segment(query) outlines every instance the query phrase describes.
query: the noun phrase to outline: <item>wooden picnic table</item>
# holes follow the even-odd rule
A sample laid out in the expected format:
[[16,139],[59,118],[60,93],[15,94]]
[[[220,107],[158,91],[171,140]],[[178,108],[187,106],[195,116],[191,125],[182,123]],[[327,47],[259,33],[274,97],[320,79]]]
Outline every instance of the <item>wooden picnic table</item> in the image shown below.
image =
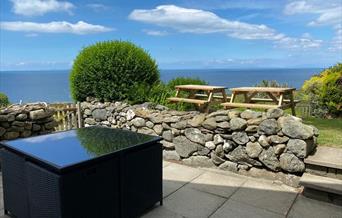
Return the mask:
[[[229,108],[241,107],[250,108],[258,108],[262,109],[279,108],[284,109],[291,108],[293,116],[295,113],[295,104],[299,101],[295,101],[293,95],[295,88],[289,88],[267,87],[240,87],[238,88],[231,88],[232,94],[230,98],[230,102],[222,103],[222,104],[226,109]],[[235,102],[236,96],[241,94],[244,95],[244,102],[241,103]],[[267,94],[269,98],[253,98],[259,93],[263,93]],[[255,102],[268,102],[274,104],[258,104]],[[284,97],[289,97],[287,98]]]
[[[179,86],[175,86],[176,92],[176,93],[175,97],[168,98],[169,101],[174,103],[179,102],[193,103],[199,107],[204,106],[204,111],[207,112],[209,111],[209,104],[213,102],[215,93],[219,93],[222,94],[222,102],[226,102],[227,100],[226,92],[225,91],[226,87],[220,86],[198,85],[177,85]],[[179,97],[180,91],[185,91],[189,93],[188,97],[184,98]],[[198,99],[198,97],[201,97],[205,99]]]

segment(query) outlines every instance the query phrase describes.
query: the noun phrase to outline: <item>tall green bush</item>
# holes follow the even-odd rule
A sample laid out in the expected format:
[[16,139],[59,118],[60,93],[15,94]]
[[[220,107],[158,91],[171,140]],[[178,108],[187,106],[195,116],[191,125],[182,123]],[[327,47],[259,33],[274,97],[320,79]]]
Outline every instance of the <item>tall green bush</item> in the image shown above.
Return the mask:
[[148,87],[151,87],[159,81],[159,71],[156,63],[146,51],[130,42],[124,41],[106,41],[104,42],[100,42],[83,49],[76,58],[74,62],[70,76],[71,92],[74,100],[82,101],[86,99],[86,97],[95,97],[101,100],[106,100],[111,101],[115,100],[119,101],[135,97],[133,96],[129,96],[131,88],[143,84]]
[[318,75],[313,76],[309,80],[305,81],[301,90],[301,93],[303,100],[308,101],[311,105],[313,109],[313,115],[321,117],[334,116],[342,116],[342,64],[339,63],[334,66],[324,70]]
[[6,94],[5,96],[5,94],[0,92],[0,107],[5,107],[9,105],[10,103],[8,98]]

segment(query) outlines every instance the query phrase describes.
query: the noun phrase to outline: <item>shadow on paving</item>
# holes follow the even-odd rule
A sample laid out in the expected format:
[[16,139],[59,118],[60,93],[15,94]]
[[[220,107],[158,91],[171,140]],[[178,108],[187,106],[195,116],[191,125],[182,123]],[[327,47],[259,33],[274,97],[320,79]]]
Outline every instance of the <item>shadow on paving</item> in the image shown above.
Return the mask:
[[222,218],[230,217],[249,218],[285,217],[312,218],[342,218],[342,207],[324,202],[306,198],[299,193],[300,189],[296,189],[279,183],[251,178],[231,173],[226,173],[222,174],[217,172],[208,171],[176,164],[170,164],[164,167],[164,179],[163,184],[164,202],[163,206],[157,205],[143,216],[145,218],[155,218],[159,217],[172,218],[182,217],[189,218],[199,218],[203,217]]
[[[342,218],[342,207],[319,201],[306,198],[299,194],[299,189],[292,188],[283,184],[265,180],[251,178],[227,172],[222,173],[171,163],[165,163],[163,169],[163,206],[156,205],[150,210],[145,213],[142,217],[147,218],[203,218],[207,217],[218,218],[276,218],[280,217],[309,218]],[[3,202],[1,197],[1,211],[3,215]],[[0,216],[2,218],[8,216]]]

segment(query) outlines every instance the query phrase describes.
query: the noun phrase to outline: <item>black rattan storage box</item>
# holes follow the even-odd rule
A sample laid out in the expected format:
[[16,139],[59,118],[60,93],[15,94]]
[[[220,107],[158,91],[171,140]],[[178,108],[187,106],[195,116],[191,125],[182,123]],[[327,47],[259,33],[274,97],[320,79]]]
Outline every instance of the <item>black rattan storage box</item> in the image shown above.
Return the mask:
[[5,212],[19,218],[43,218],[66,217],[70,218],[99,217],[136,217],[158,202],[162,203],[162,149],[159,137],[145,135],[123,130],[100,127],[90,127],[29,138],[10,141],[1,143],[2,147],[1,153],[3,176],[4,202]]

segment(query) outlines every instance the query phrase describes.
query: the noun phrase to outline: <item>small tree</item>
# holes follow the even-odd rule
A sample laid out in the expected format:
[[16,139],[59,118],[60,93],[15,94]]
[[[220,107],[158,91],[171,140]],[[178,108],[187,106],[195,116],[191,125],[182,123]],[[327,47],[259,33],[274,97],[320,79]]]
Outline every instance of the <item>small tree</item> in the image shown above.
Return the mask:
[[5,107],[9,105],[10,103],[8,98],[6,94],[5,96],[5,94],[0,92],[0,107]]
[[101,100],[106,100],[111,101],[116,100],[118,101],[128,99],[131,88],[138,85],[136,84],[144,84],[148,86],[152,86],[159,81],[159,71],[156,63],[146,51],[130,42],[122,41],[107,41],[97,43],[94,45],[84,48],[75,59],[70,76],[71,92],[74,100],[82,101],[86,99],[86,97],[95,97]]

